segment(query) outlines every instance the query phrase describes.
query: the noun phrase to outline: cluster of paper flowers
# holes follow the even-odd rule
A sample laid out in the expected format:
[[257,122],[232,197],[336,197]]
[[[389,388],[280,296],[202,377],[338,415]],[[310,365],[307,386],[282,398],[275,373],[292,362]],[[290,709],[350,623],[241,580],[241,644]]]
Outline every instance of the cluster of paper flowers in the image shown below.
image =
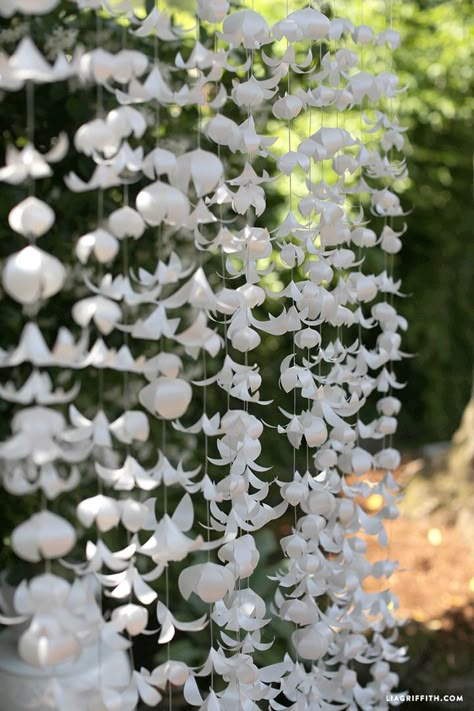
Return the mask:
[[[392,276],[392,256],[400,250],[405,225],[395,183],[404,177],[403,134],[392,109],[400,88],[389,59],[400,38],[388,23],[380,30],[306,6],[272,25],[254,9],[235,10],[224,0],[197,0],[196,26],[206,25],[206,40],[177,24],[171,14],[156,8],[139,20],[130,1],[75,0],[79,13],[98,18],[97,43],[47,61],[35,44],[34,24],[10,56],[0,53],[0,89],[27,94],[28,144],[8,147],[0,180],[25,193],[6,218],[10,229],[27,243],[4,260],[2,279],[4,293],[18,304],[19,342],[0,351],[0,366],[11,373],[0,394],[14,409],[10,436],[0,444],[3,486],[12,495],[37,495],[38,511],[12,531],[11,550],[24,561],[45,564],[45,571],[20,584],[4,623],[27,622],[19,637],[18,652],[27,663],[54,671],[93,643],[115,650],[129,649],[137,635],[150,634],[167,650],[162,663],[104,685],[98,673],[89,678],[105,710],[135,709],[139,701],[154,707],[174,689],[181,689],[188,705],[211,711],[270,709],[385,709],[387,693],[399,683],[388,663],[403,661],[404,652],[397,647],[396,601],[385,583],[381,592],[366,592],[366,578],[388,579],[396,566],[389,558],[373,563],[365,557],[369,535],[387,545],[384,520],[396,517],[397,486],[393,476],[400,456],[392,446],[400,404],[393,364],[402,357],[400,332],[407,327],[392,303],[401,286]],[[71,144],[64,132],[44,154],[34,145],[35,85],[68,80],[71,93],[97,87],[89,120],[75,130]],[[66,156],[78,166],[65,176],[64,192],[88,193],[97,208],[96,224],[85,223],[81,234],[60,236],[70,247],[70,258],[63,261],[36,242],[61,225],[61,208],[41,200],[41,183]],[[258,532],[285,517],[281,567],[273,574],[274,599],[266,601],[251,584],[260,560]],[[209,651],[196,668],[173,656],[174,634],[206,636]],[[273,618],[286,622],[290,651],[276,663],[258,667],[254,655],[271,649]],[[53,339],[42,334],[51,298],[63,291],[75,299]],[[58,0],[9,0],[0,10],[5,17],[56,12]],[[181,598],[203,613],[196,619],[177,620],[169,583],[175,577]],[[125,29],[114,52],[100,46],[102,23],[117,24],[117,12]],[[265,204],[276,183],[290,197],[279,222]],[[75,692],[78,704],[84,689],[63,689],[60,674],[53,685],[57,708],[67,710]],[[264,445],[273,429],[288,457],[280,463]],[[278,340],[287,351],[281,363],[261,361]],[[376,515],[367,514],[362,501],[375,493],[384,504]],[[353,662],[369,667],[370,682],[360,679]],[[197,442],[204,458],[194,467],[192,455]],[[183,131],[183,110],[193,119]]]

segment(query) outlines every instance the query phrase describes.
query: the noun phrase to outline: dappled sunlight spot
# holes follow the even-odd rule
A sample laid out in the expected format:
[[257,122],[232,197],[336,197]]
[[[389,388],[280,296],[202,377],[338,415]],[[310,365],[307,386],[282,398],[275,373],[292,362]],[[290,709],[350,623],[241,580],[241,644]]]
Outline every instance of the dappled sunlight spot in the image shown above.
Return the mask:
[[427,536],[428,542],[433,546],[438,546],[442,544],[443,538],[442,533],[439,528],[432,528],[428,530]]

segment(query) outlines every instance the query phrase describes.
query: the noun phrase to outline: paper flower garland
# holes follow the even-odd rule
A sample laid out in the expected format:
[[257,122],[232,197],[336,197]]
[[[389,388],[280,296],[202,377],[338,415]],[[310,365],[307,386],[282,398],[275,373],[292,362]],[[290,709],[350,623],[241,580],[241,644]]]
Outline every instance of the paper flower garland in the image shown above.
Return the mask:
[[[233,9],[228,2],[198,0],[192,34],[159,6],[140,19],[132,2],[77,0],[77,10],[96,24],[84,47],[45,60],[32,35],[22,38],[10,56],[0,55],[0,87],[27,95],[28,143],[7,148],[0,179],[24,192],[4,220],[27,243],[4,260],[2,286],[24,316],[17,344],[0,351],[0,367],[18,370],[0,390],[0,397],[16,406],[9,437],[0,444],[4,487],[13,495],[40,494],[37,512],[12,531],[11,550],[28,563],[46,562],[45,572],[19,584],[8,621],[28,622],[18,641],[19,654],[30,665],[52,668],[96,643],[101,650],[130,650],[139,634],[155,635],[161,661],[155,668],[135,670],[131,653],[129,675],[101,688],[100,675],[90,674],[88,692],[100,695],[102,708],[126,710],[173,701],[173,688],[180,688],[189,706],[208,710],[273,709],[386,708],[386,695],[399,681],[388,665],[405,657],[396,644],[395,600],[391,592],[367,593],[365,578],[389,578],[395,566],[389,559],[370,564],[365,555],[367,535],[387,544],[384,520],[396,517],[398,452],[391,446],[401,402],[393,394],[400,386],[391,365],[402,358],[400,331],[407,327],[392,303],[401,290],[392,273],[392,255],[399,253],[405,228],[397,187],[404,175],[403,132],[392,110],[400,89],[390,58],[400,39],[388,22],[381,31],[311,6],[296,8],[272,25],[255,9]],[[68,92],[96,92],[86,122],[74,129],[71,147],[64,133],[47,154],[35,147],[34,85],[71,80]],[[62,211],[35,194],[35,183],[53,175],[53,165],[67,157],[73,166],[63,179],[70,198],[86,194],[97,208],[93,224],[85,218],[67,260],[41,247]],[[280,541],[283,563],[273,576],[274,599],[264,601],[252,576],[260,564],[259,532],[284,517],[290,527]],[[172,656],[175,633],[205,637],[209,651],[195,668]],[[75,300],[50,346],[41,313],[62,289]],[[256,653],[271,649],[274,617],[286,624],[289,650],[282,660],[259,668]],[[53,13],[59,3],[16,1],[0,11],[6,17]],[[57,675],[52,687],[57,709],[80,703],[82,689],[66,689]],[[261,347],[271,340],[284,354],[281,362],[265,363]],[[360,501],[375,492],[385,504],[375,516],[366,513]],[[266,443],[272,431],[289,457],[277,463]],[[278,184],[289,195],[279,211],[266,208]],[[372,680],[363,687],[351,662],[368,665]],[[202,607],[198,619],[180,619],[183,603]],[[190,131],[177,133],[175,118],[185,111]],[[384,253],[384,271],[374,272],[372,251]],[[78,502],[73,511],[62,495],[73,490]],[[170,594],[171,580],[176,579],[182,605]],[[77,375],[67,389],[57,373]],[[368,473],[377,467],[383,475],[369,484]],[[190,465],[197,440],[203,457]],[[124,28],[113,50],[118,17]],[[101,47],[104,26],[114,39]],[[58,604],[47,607],[46,589]],[[34,369],[20,379],[25,362]]]

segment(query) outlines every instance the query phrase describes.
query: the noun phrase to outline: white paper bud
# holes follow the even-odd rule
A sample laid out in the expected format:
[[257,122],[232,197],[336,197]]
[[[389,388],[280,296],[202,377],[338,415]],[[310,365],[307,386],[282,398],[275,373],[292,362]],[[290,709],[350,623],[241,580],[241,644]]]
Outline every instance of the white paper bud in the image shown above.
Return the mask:
[[364,45],[371,42],[374,36],[374,31],[368,26],[363,24],[354,28],[352,35],[354,42]]
[[398,424],[396,418],[384,416],[379,419],[377,427],[377,431],[385,435],[391,435],[395,433],[397,429]]
[[29,15],[41,15],[46,14],[53,10],[58,5],[60,0],[5,0],[5,6],[0,7],[0,15],[7,17],[9,17],[16,12],[20,12]]
[[209,603],[216,602],[224,597],[228,593],[232,591],[235,583],[235,579],[229,568],[208,562],[203,564],[194,565],[183,570],[178,579],[178,585],[183,598],[188,599],[193,592],[201,598],[204,602]]
[[322,470],[328,468],[336,467],[338,459],[337,454],[334,450],[330,449],[323,449],[318,451],[315,458],[315,462],[318,468]]
[[84,500],[79,503],[76,510],[78,519],[84,526],[88,527],[95,523],[100,531],[104,532],[108,531],[117,526],[120,520],[120,512],[119,503],[113,498],[99,494],[93,497]]
[[245,327],[233,333],[231,339],[233,347],[237,350],[244,353],[252,350],[260,344],[261,339],[258,333],[250,327]]
[[258,13],[252,10],[245,9],[234,12],[224,19],[222,37],[233,46],[238,46],[241,42],[246,49],[258,48],[263,44],[270,41],[269,32],[269,28],[264,18]]
[[130,499],[120,501],[121,513],[121,518],[123,526],[130,532],[135,533],[142,529],[149,515],[148,507],[143,503]]
[[47,510],[33,515],[25,522],[16,527],[12,534],[11,542],[13,551],[20,557],[31,562],[39,562],[42,558],[47,559],[59,558],[67,554],[75,544],[76,538],[75,530],[68,521]]
[[318,285],[324,282],[330,283],[333,277],[333,270],[328,263],[322,260],[318,260],[317,262],[312,262],[310,268],[308,272],[309,277],[313,283]]
[[277,100],[272,107],[272,111],[275,117],[284,120],[290,120],[299,115],[303,107],[303,104],[300,98],[296,96],[286,94],[285,96]]
[[293,633],[292,637],[293,643],[299,654],[302,658],[310,660],[317,660],[326,654],[330,643],[334,635],[324,622],[319,622],[315,624],[301,629]]
[[192,398],[192,387],[185,381],[178,378],[159,377],[156,381],[152,382],[140,391],[139,396],[140,403],[150,412],[157,414],[164,419],[170,420],[178,418],[185,414]]
[[317,539],[319,535],[326,525],[325,519],[321,516],[314,514],[309,515],[305,516],[300,520],[302,533],[306,539]]
[[79,301],[74,304],[72,311],[73,318],[80,326],[84,328],[93,320],[100,332],[106,335],[112,332],[122,316],[122,312],[120,307],[116,302],[99,295],[99,296],[88,297]]
[[354,472],[356,476],[360,476],[367,473],[372,467],[372,458],[370,454],[362,448],[356,447],[352,453],[352,467]]
[[314,447],[321,446],[326,441],[328,434],[325,422],[322,418],[312,416],[309,426],[305,426],[304,433],[305,439],[309,447]]
[[307,548],[307,544],[303,537],[297,534],[293,534],[293,535],[285,537],[280,540],[280,544],[283,550],[289,558],[293,559],[297,559],[301,557],[306,552]]
[[138,195],[136,201],[137,209],[148,224],[155,226],[159,225],[164,222],[171,225],[184,225],[190,212],[190,207],[188,199],[186,195],[176,188],[165,183],[158,181],[143,189]]
[[391,448],[387,448],[382,450],[374,456],[374,461],[377,466],[383,469],[392,470],[392,471],[396,469],[400,466],[401,461],[400,454],[396,449]]
[[308,490],[306,486],[301,482],[294,481],[282,487],[282,494],[283,498],[289,502],[291,506],[296,506],[300,504],[308,494]]
[[31,304],[54,295],[62,289],[66,276],[66,270],[60,261],[56,258],[35,246],[29,245],[19,252],[9,257],[6,263],[3,273],[3,285],[7,293],[18,302],[24,304]]
[[329,492],[324,490],[320,491],[317,490],[310,493],[308,501],[308,507],[311,513],[329,518],[335,509],[336,505],[335,497]]
[[35,197],[28,197],[17,205],[10,211],[8,219],[11,228],[16,232],[25,236],[40,237],[48,231],[54,223],[55,219],[55,214],[49,205]]
[[372,247],[376,244],[377,238],[376,234],[373,230],[366,228],[362,227],[358,227],[351,232],[351,239],[356,246],[363,247]]
[[307,328],[300,331],[295,334],[295,342],[298,347],[304,349],[306,348],[311,349],[316,347],[320,345],[321,341],[321,335],[318,333],[319,332],[309,328]]
[[50,624],[53,629],[50,631],[46,625],[34,624],[25,632],[21,636],[18,643],[18,651],[20,656],[26,663],[38,668],[43,668],[48,666],[55,665],[78,656],[81,651],[81,645],[77,637],[69,631],[62,629],[58,629],[52,620]]
[[126,630],[132,637],[143,633],[147,626],[148,622],[148,612],[146,608],[140,605],[129,603],[130,604],[123,605],[113,610],[111,617],[114,626],[121,631]]
[[225,18],[230,6],[228,0],[197,0],[198,8],[198,15],[201,20],[214,23],[219,23]]
[[117,238],[122,239],[126,237],[130,237],[137,239],[141,237],[145,230],[146,226],[144,221],[139,212],[128,206],[125,206],[116,210],[108,216],[108,224],[111,231]]
[[118,440],[125,444],[130,444],[134,441],[143,442],[147,442],[149,435],[149,423],[146,414],[140,410],[128,410],[116,420],[110,424],[109,429]]
[[97,230],[86,234],[80,237],[76,245],[76,254],[81,263],[86,263],[92,252],[100,263],[105,263],[111,261],[117,254],[119,250],[119,244],[117,239],[113,235],[99,227]]
[[390,396],[380,399],[377,403],[377,411],[382,414],[386,416],[391,416],[398,415],[401,408],[401,404],[400,400],[394,397]]

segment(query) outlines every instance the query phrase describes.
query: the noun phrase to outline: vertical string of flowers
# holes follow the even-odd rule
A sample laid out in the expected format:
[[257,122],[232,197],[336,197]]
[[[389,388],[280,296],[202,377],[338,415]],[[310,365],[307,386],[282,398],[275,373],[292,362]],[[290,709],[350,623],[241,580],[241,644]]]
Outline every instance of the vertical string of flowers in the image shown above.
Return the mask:
[[[52,196],[43,180],[53,176],[51,165],[62,160],[69,150],[66,133],[57,137],[55,145],[44,155],[36,149],[35,114],[35,86],[65,81],[75,73],[77,56],[67,58],[60,50],[53,64],[47,61],[32,39],[36,28],[34,15],[53,11],[58,2],[38,2],[35,7],[19,2],[2,9],[1,14],[11,15],[16,11],[27,13],[29,29],[3,67],[1,82],[3,90],[24,92],[26,101],[26,143],[20,151],[13,144],[7,149],[5,166],[0,169],[1,180],[12,186],[28,185],[28,196],[13,207],[8,216],[9,227],[28,241],[28,246],[10,256],[3,267],[2,282],[5,293],[21,306],[26,319],[18,344],[1,353],[1,366],[16,369],[12,380],[1,387],[0,394],[4,401],[24,405],[12,417],[12,436],[0,445],[4,486],[10,494],[26,496],[41,492],[41,511],[32,515],[12,531],[11,548],[15,554],[30,565],[30,577],[27,573],[16,589],[13,598],[13,609],[21,617],[3,621],[27,621],[18,636],[18,652],[22,660],[33,667],[51,670],[47,693],[60,704],[62,695],[57,666],[78,657],[84,646],[96,640],[100,627],[100,610],[87,583],[76,579],[71,583],[61,565],[61,558],[74,548],[78,533],[68,520],[52,510],[55,499],[77,487],[80,477],[77,465],[85,455],[85,447],[81,442],[68,445],[62,440],[67,424],[62,411],[65,404],[74,399],[80,389],[77,382],[66,391],[61,385],[70,379],[70,370],[80,366],[85,346],[83,341],[75,342],[67,327],[59,327],[53,347],[49,347],[41,329],[48,322],[43,317],[42,308],[65,287],[69,277],[68,271],[59,259],[36,245],[38,238],[48,239],[47,234],[55,224],[55,212],[46,201]],[[68,506],[62,498],[62,513],[67,513]],[[34,196],[38,192],[44,195],[44,199]]]

